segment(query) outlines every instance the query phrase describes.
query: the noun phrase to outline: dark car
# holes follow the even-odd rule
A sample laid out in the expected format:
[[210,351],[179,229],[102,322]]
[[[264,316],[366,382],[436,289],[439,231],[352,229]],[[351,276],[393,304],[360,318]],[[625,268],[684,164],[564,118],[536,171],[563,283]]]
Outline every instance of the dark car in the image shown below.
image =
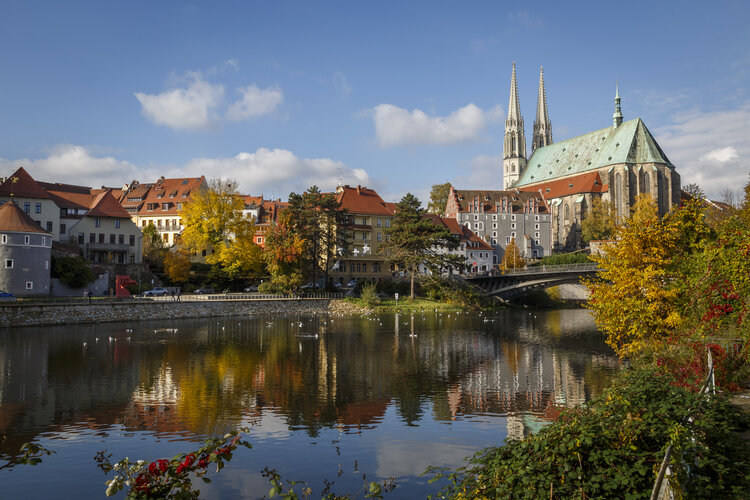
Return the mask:
[[196,289],[194,293],[197,294],[214,294],[215,292],[213,288],[211,287],[203,287]]
[[0,290],[0,301],[15,301],[16,298],[14,294]]
[[259,290],[259,285],[257,284],[246,287],[243,291],[249,293],[254,292],[258,292]]

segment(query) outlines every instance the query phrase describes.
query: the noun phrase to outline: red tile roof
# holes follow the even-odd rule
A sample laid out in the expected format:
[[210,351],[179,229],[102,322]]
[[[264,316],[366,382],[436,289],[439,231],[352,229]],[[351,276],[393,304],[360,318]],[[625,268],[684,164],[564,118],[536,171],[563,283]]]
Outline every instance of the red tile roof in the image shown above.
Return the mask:
[[467,227],[459,224],[457,220],[452,218],[447,218],[434,214],[425,214],[425,217],[430,218],[435,224],[444,226],[454,235],[458,236],[461,242],[472,242],[477,244],[472,248],[478,248],[486,250],[493,250],[492,246],[487,243]]
[[341,209],[345,209],[352,214],[361,214],[372,215],[393,216],[393,211],[383,199],[374,190],[359,186],[355,188],[346,185],[338,187],[335,193]]
[[0,186],[0,196],[12,196],[30,198],[37,198],[46,199],[50,198],[43,188],[33,179],[22,166],[10,176],[4,180]]
[[34,233],[51,234],[41,228],[42,227],[12,201],[3,203],[0,207],[0,231],[13,232]]
[[451,187],[446,208],[446,215],[453,217],[458,213],[475,212],[498,213],[498,203],[501,207],[504,198],[508,204],[509,208],[508,213],[526,213],[529,198],[533,198],[539,213],[548,213],[546,200],[533,190],[524,191],[512,190],[459,190]]
[[600,193],[608,191],[608,185],[602,183],[599,173],[595,171],[586,173],[571,177],[559,179],[543,183],[536,184],[532,186],[525,186],[519,189],[528,192],[536,192],[540,193],[548,200],[565,196],[584,193]]
[[[138,213],[141,216],[170,215],[177,215],[179,211],[177,208],[177,203],[183,203],[189,200],[191,194],[196,192],[206,183],[205,176],[197,178],[183,178],[169,179],[161,178],[154,183],[145,195],[141,206]],[[162,204],[168,203],[167,210],[162,210]],[[130,197],[130,192],[125,198]]]
[[129,214],[109,191],[104,191],[93,197],[89,212],[88,211],[87,216],[104,217],[130,218]]

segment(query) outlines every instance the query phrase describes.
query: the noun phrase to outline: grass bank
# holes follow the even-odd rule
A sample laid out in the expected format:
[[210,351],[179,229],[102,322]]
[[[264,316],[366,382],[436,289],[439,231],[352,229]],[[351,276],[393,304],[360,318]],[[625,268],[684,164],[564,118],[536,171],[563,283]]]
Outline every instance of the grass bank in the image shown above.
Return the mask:
[[432,311],[447,312],[471,310],[476,308],[469,307],[459,304],[437,301],[425,298],[417,298],[413,300],[408,299],[400,299],[397,301],[391,298],[382,299],[376,304],[369,304],[364,300],[360,298],[348,298],[344,300],[362,307],[370,308],[374,312],[425,312]]

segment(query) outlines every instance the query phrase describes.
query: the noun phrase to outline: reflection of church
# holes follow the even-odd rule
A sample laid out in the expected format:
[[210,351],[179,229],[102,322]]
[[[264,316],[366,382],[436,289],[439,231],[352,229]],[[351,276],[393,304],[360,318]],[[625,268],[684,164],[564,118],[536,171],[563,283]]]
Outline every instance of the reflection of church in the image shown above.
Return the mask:
[[527,158],[523,116],[521,114],[514,62],[511,80],[510,99],[503,146],[503,171],[504,189],[541,193],[552,208],[552,241],[554,249],[575,248],[581,246],[580,223],[587,215],[595,198],[611,202],[618,216],[628,216],[638,194],[647,193],[657,202],[660,214],[664,216],[680,199],[680,177],[663,151],[640,118],[624,121],[620,103],[619,88],[616,94],[612,126],[553,144],[551,123],[548,110],[543,72],[540,72],[536,118],[534,122],[531,155]]

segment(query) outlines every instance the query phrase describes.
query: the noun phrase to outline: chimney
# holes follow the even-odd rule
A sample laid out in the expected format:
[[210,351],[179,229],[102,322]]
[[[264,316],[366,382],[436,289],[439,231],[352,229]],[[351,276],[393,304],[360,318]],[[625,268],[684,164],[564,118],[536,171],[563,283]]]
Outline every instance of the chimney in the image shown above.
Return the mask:
[[357,189],[356,187],[358,195],[361,194],[361,185],[357,185]]

